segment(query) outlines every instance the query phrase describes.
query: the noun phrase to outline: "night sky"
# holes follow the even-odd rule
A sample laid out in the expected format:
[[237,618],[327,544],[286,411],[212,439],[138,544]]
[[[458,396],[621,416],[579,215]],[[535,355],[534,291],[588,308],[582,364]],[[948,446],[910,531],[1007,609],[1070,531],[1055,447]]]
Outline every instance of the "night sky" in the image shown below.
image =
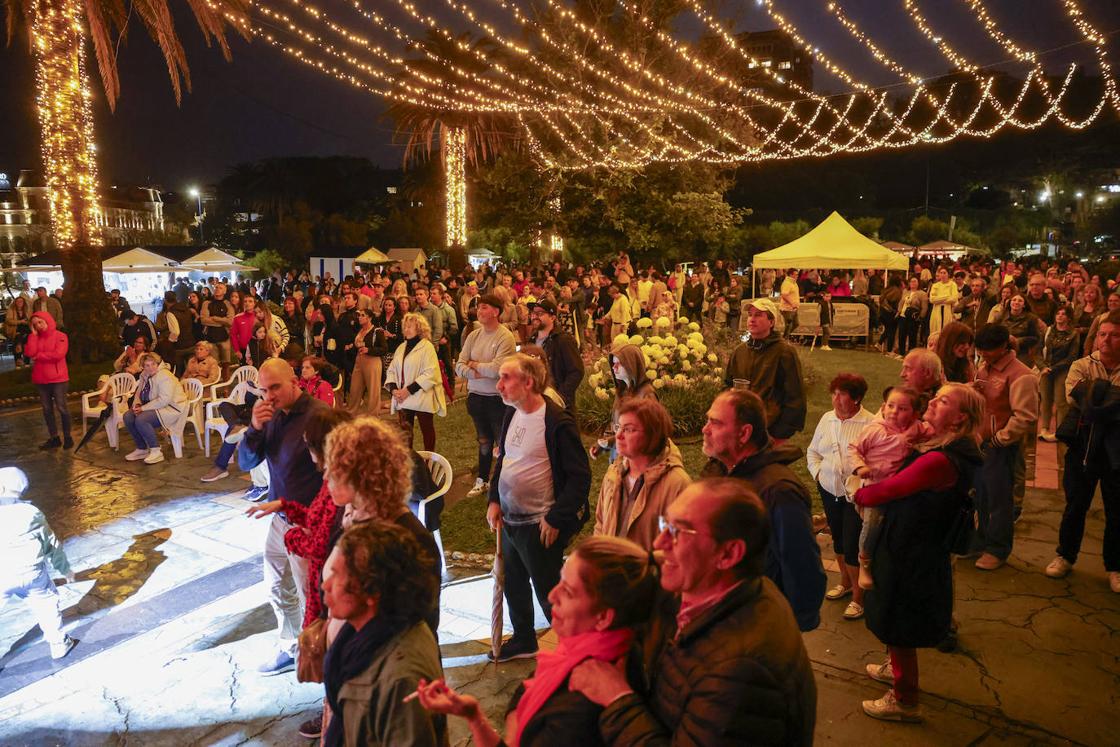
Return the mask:
[[[340,155],[364,156],[385,167],[400,166],[401,149],[393,145],[391,123],[383,118],[384,101],[307,68],[265,44],[233,40],[233,63],[226,63],[218,51],[206,47],[182,3],[173,3],[192,74],[193,90],[177,108],[161,55],[137,23],[120,55],[122,94],[114,114],[106,107],[95,65],[93,87],[98,95],[95,124],[105,182],[150,183],[171,191],[216,181],[234,164],[273,156]],[[38,168],[38,130],[33,107],[33,70],[24,37],[0,52],[0,171],[17,172],[21,168]],[[847,0],[841,3],[848,15],[901,62],[931,76],[945,71],[948,65],[915,30],[903,14],[901,0]],[[892,80],[891,75],[865,54],[824,10],[825,0],[778,0],[777,5],[815,44],[854,73],[875,84]],[[988,0],[985,4],[1004,32],[1027,48],[1049,49],[1076,41],[1075,31],[1059,12],[1060,0]],[[956,47],[980,63],[996,63],[1007,56],[974,25],[974,33],[959,33],[969,11],[964,0],[920,0],[922,11]],[[1081,0],[1087,15],[1103,33],[1120,30],[1120,4],[1113,0]],[[753,0],[728,1],[720,16],[737,18],[736,30],[758,30],[771,27],[754,8]],[[1047,68],[1058,68],[1072,61],[1087,61],[1087,46],[1075,46],[1046,56]],[[353,30],[369,31],[336,0],[320,0],[321,9],[336,8]],[[816,89],[838,92],[847,88],[815,66]],[[443,2],[418,2],[423,9],[453,19]],[[1113,65],[1120,68],[1120,33],[1109,37]],[[367,7],[387,8],[391,3],[367,3]]]

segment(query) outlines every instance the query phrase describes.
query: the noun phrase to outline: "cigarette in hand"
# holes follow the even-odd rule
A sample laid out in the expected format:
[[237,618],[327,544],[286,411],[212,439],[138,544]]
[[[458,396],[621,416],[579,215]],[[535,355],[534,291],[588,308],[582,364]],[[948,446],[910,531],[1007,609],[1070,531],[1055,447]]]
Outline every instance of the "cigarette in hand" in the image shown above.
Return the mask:
[[419,696],[419,691],[417,690],[404,697],[401,702],[402,704],[406,704],[418,698]]

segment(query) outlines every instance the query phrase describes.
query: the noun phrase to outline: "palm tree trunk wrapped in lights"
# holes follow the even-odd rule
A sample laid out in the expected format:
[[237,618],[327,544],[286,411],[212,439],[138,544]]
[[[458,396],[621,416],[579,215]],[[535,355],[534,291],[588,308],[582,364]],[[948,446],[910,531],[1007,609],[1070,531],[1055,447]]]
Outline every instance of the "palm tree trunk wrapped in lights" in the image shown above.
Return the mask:
[[466,197],[466,153],[467,133],[465,128],[443,125],[441,130],[442,150],[446,180],[446,246],[458,248],[465,247],[467,238]]
[[[86,361],[110,358],[118,353],[117,320],[105,297],[100,248],[103,242],[104,215],[100,209],[96,148],[93,137],[92,94],[86,66],[87,35],[97,62],[108,105],[113,108],[120,92],[116,52],[131,19],[137,16],[150,37],[161,47],[177,103],[184,85],[190,90],[190,78],[184,51],[167,0],[126,3],[115,0],[0,0],[10,39],[26,30],[36,70],[36,103],[42,137],[43,162],[54,242],[60,253],[65,286],[64,304],[72,356]],[[215,41],[226,58],[231,58],[225,32],[230,28],[247,39],[250,34],[247,17],[248,0],[190,0],[191,11],[206,42]]]
[[93,137],[92,97],[85,62],[85,37],[81,4],[76,0],[37,0],[30,5],[31,42],[36,74],[36,104],[42,135],[42,150],[51,224],[56,248],[60,251],[62,269],[66,280],[64,301],[70,311],[66,319],[82,319],[82,325],[69,324],[68,331],[74,356],[84,359],[96,359],[112,355],[118,347],[115,316],[106,302],[99,247],[103,242],[95,143]]

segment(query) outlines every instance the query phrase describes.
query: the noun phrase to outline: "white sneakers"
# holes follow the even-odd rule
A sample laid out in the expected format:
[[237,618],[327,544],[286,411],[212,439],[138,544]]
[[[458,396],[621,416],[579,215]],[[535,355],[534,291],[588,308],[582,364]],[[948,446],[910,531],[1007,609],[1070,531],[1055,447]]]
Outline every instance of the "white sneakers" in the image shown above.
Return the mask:
[[486,493],[488,489],[488,483],[480,478],[476,478],[474,486],[470,489],[466,495],[466,498],[473,498]]
[[1074,566],[1061,556],[1056,556],[1048,565],[1045,570],[1045,573],[1048,577],[1058,579],[1063,578],[1069,574]]
[[821,351],[829,351],[827,352],[833,351],[831,347],[827,345],[823,345],[819,347],[820,352]]
[[[1048,577],[1058,579],[1066,577],[1073,569],[1073,565],[1063,557],[1059,555],[1050,562],[1045,569],[1045,573]],[[1112,571],[1107,573],[1109,582],[1109,586],[1112,592],[1120,594],[1120,572]]]
[[1053,432],[1046,430],[1039,432],[1038,439],[1044,442],[1053,443],[1057,441],[1057,437]]
[[888,691],[883,697],[877,700],[871,700],[863,701],[862,706],[865,713],[874,718],[882,720],[915,723],[920,723],[923,719],[922,712],[920,706],[903,704],[895,698],[893,691]]
[[136,449],[125,456],[126,461],[142,461],[146,464],[155,464],[164,461],[164,457],[159,447],[152,449]]

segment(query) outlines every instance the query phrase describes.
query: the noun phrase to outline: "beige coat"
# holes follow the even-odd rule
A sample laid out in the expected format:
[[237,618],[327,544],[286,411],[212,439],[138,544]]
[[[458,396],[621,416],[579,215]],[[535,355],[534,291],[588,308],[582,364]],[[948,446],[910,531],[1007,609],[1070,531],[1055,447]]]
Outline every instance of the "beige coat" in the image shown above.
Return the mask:
[[604,477],[596,507],[595,533],[624,537],[650,550],[659,532],[658,517],[664,514],[669,506],[692,481],[684,468],[679,448],[670,441],[667,447],[643,473],[644,482],[625,520],[620,515],[621,507],[625,504],[624,481],[629,469],[629,460],[621,455],[609,467]]

